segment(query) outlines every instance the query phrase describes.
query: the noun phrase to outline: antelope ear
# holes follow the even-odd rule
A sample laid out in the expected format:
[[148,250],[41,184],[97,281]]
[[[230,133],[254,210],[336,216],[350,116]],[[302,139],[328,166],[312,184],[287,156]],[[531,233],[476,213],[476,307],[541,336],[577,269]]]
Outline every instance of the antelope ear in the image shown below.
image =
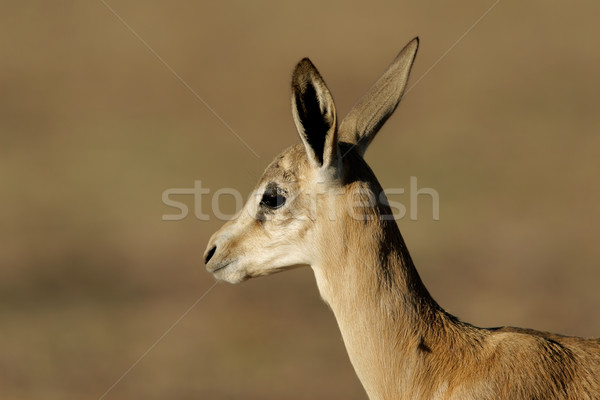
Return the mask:
[[419,41],[418,37],[407,44],[400,52],[389,67],[361,99],[356,103],[340,124],[340,141],[353,144],[362,156],[379,130],[395,110],[403,95],[418,48]]
[[304,58],[297,64],[292,77],[292,111],[295,124],[306,149],[309,160],[316,168],[326,168],[337,165],[337,133],[336,112],[333,99],[324,81],[315,67],[308,58]]

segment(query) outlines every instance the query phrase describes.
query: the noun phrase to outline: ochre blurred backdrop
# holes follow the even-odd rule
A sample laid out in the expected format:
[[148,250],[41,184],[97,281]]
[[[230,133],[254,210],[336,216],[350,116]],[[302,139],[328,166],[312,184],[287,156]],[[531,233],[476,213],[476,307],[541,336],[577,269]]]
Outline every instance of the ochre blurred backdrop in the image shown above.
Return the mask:
[[[430,199],[421,197],[417,222],[406,217],[398,222],[423,279],[438,302],[458,317],[481,326],[514,325],[584,336],[600,336],[600,204],[600,73],[600,3],[596,1],[501,1],[474,26],[494,1],[424,2],[234,2],[106,0],[118,17],[101,1],[10,1],[2,1],[0,20],[0,398],[13,399],[146,399],[366,399],[351,368],[332,314],[321,302],[310,269],[298,270],[236,285],[219,284],[150,350],[146,352],[213,283],[200,258],[210,235],[223,223],[215,218],[203,222],[190,215],[180,222],[161,219],[175,210],[162,203],[163,190],[192,187],[196,179],[212,191],[229,186],[247,195],[272,157],[298,139],[290,114],[289,81],[292,68],[301,57],[310,56],[326,79],[342,116],[385,68],[405,42],[418,35],[422,43],[411,78],[412,89],[365,156],[385,188],[408,188],[410,176],[417,176],[420,187],[432,187],[440,194],[440,221],[432,220]],[[191,91],[195,91],[260,157],[253,155]],[[111,387],[142,355],[146,355],[115,386]],[[210,214],[210,196],[205,197],[203,212]],[[232,201],[222,203],[223,212],[233,209]],[[408,196],[396,195],[393,200],[408,203]],[[192,198],[178,197],[191,207]]]

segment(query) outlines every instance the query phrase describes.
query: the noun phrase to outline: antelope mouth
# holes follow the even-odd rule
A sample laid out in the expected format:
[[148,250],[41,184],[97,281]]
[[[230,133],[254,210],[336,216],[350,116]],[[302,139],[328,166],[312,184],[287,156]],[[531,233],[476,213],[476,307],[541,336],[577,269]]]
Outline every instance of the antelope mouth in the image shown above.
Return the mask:
[[251,277],[242,269],[239,266],[238,260],[232,260],[219,263],[215,267],[210,269],[207,266],[207,270],[212,273],[215,279],[233,284],[239,283],[245,281]]
[[218,263],[215,267],[211,268],[207,265],[206,267],[207,271],[211,273],[218,279],[223,279],[216,276],[219,275],[223,276],[222,275],[225,271],[226,268],[235,263],[236,260],[228,260],[230,261],[226,261]]
[[215,268],[212,268],[212,269],[207,266],[207,270],[212,273],[214,274],[224,269],[233,263],[235,261],[229,261],[222,263],[218,264]]

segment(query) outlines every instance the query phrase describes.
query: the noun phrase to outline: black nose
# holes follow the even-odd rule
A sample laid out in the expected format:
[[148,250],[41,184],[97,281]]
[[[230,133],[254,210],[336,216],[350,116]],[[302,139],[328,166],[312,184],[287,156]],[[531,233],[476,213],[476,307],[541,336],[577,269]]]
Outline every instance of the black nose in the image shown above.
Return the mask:
[[216,250],[216,246],[214,246],[206,253],[205,260],[205,264],[209,264],[208,263],[213,256]]

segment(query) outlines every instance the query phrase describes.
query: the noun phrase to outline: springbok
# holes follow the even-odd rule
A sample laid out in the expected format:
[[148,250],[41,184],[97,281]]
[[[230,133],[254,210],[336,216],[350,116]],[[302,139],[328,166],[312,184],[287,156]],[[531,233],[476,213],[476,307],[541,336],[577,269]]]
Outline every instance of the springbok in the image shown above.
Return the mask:
[[298,62],[292,77],[292,113],[302,143],[286,149],[267,167],[254,192],[237,217],[227,223],[211,237],[204,256],[207,270],[220,280],[234,283],[300,266],[310,266],[314,272],[320,294],[335,314],[351,362],[370,399],[508,399],[600,399],[600,339],[586,339],[511,327],[484,329],[462,322],[446,312],[433,300],[418,275],[379,183],[363,157],[374,136],[395,109],[403,94],[418,47],[418,37],[404,47],[385,72],[339,124],[332,96],[320,74],[307,57]]

